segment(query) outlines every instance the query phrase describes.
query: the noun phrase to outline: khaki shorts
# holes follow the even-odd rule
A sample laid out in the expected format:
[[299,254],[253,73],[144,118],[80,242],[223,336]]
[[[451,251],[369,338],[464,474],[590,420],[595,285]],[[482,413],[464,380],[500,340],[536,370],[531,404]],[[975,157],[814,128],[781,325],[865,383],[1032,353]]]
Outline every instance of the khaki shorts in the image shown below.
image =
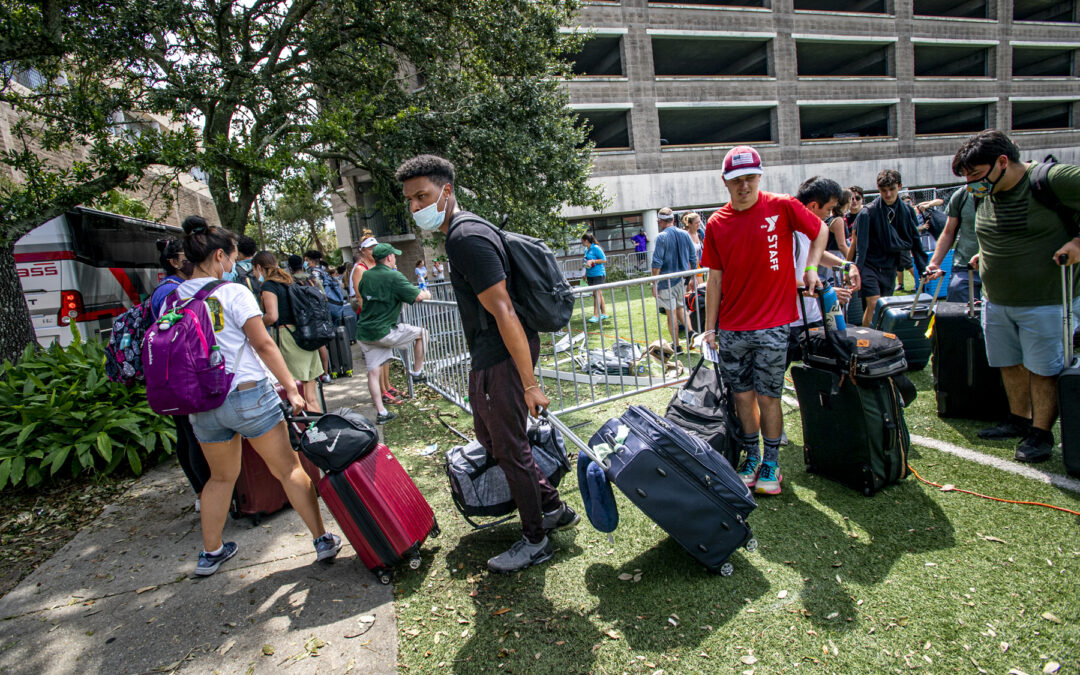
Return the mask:
[[369,371],[377,369],[384,363],[392,358],[392,350],[410,348],[415,341],[422,338],[426,340],[426,332],[423,328],[399,322],[388,334],[378,341],[371,342],[359,341],[359,345]]
[[685,300],[686,285],[685,280],[680,280],[676,283],[673,281],[667,289],[657,288],[657,303],[659,307],[663,307],[670,312],[684,306]]

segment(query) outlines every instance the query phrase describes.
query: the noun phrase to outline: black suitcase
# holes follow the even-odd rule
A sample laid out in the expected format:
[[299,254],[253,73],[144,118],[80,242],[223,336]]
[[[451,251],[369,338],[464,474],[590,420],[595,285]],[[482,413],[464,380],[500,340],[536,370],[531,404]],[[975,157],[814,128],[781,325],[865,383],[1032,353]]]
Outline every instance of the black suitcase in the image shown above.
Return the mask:
[[861,379],[855,382],[850,377],[814,367],[799,364],[792,366],[791,373],[800,407],[803,431],[804,458],[808,472],[821,475],[849,486],[869,496],[890,484],[900,481],[908,475],[907,456],[911,444],[903,413],[903,401],[895,378]]
[[[904,347],[898,337],[875,329],[856,326],[838,330],[829,327],[832,321],[824,320],[821,326],[810,327],[803,323],[803,331],[799,336],[800,359],[806,364],[841,374],[847,374],[856,379],[867,378],[873,379],[901,374],[908,369]],[[823,293],[818,292],[816,297],[822,316],[826,316]],[[799,300],[806,317],[805,296],[799,288]]]
[[925,279],[921,277],[915,296],[883,297],[879,299],[875,308],[870,328],[897,335],[903,344],[909,371],[922,370],[929,361],[931,353],[930,341],[926,334],[933,319],[937,298],[923,293]]
[[343,324],[336,325],[334,337],[328,345],[329,353],[329,369],[332,377],[350,377],[353,373],[353,361],[349,338]]
[[669,401],[664,417],[691,434],[703,440],[724,457],[733,467],[738,464],[740,453],[741,426],[736,413],[733,394],[716,367],[705,367],[706,360],[703,356],[698,364],[693,368],[687,380]]
[[[631,405],[624,414],[605,423],[586,445],[569,429],[551,415],[552,424],[562,432],[564,437],[579,446],[585,454],[602,466],[608,478],[637,506],[711,572],[727,576],[735,569],[728,559],[739,546],[751,551],[758,547],[746,519],[756,506],[755,500],[728,461],[703,441],[692,436],[647,408]],[[595,456],[591,446],[606,443],[617,450],[605,458]],[[622,443],[616,443],[619,426],[627,426],[630,432]]]
[[974,278],[969,275],[969,303],[942,302],[937,305],[932,336],[932,370],[938,416],[944,418],[961,418],[994,421],[1004,419],[1009,414],[1009,406],[999,369],[990,367],[987,360],[984,335],[980,321],[981,305],[974,302]]
[[1063,459],[1066,470],[1072,476],[1080,477],[1080,360],[1074,355],[1074,329],[1072,308],[1074,296],[1074,266],[1062,266],[1062,294],[1064,310],[1063,331],[1065,369],[1060,375],[1058,381],[1058,402],[1061,427],[1061,443]]

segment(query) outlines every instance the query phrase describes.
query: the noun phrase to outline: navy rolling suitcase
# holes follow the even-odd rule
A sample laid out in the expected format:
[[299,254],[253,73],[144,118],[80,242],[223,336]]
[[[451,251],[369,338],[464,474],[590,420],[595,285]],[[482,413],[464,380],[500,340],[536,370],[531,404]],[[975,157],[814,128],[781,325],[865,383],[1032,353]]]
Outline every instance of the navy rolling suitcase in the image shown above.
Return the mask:
[[1061,426],[1061,443],[1064,465],[1070,475],[1080,477],[1080,360],[1074,354],[1074,328],[1072,307],[1074,296],[1074,266],[1062,266],[1062,295],[1064,308],[1063,335],[1065,353],[1065,370],[1060,374],[1058,382],[1058,401]]
[[[725,576],[732,574],[734,568],[728,559],[739,546],[751,551],[758,546],[746,519],[756,506],[756,502],[729,462],[708,444],[644,407],[631,405],[621,417],[609,420],[593,436],[587,445],[552,415],[547,415],[554,427],[583,451],[578,461],[594,461],[602,467],[608,479],[630,500],[710,571]],[[616,450],[607,456],[600,456],[592,448],[605,443]],[[619,443],[619,427],[627,427],[629,434]]]
[[987,360],[984,335],[980,320],[981,303],[976,303],[974,297],[974,279],[969,274],[969,301],[965,303],[941,302],[936,306],[932,339],[932,369],[938,416],[944,418],[960,418],[995,421],[1006,418],[1010,410],[999,369],[990,367]]
[[922,293],[925,280],[921,278],[915,296],[885,297],[880,298],[875,308],[870,327],[886,333],[895,334],[903,344],[909,371],[922,370],[929,361],[931,354],[930,340],[926,335],[934,315],[935,297]]

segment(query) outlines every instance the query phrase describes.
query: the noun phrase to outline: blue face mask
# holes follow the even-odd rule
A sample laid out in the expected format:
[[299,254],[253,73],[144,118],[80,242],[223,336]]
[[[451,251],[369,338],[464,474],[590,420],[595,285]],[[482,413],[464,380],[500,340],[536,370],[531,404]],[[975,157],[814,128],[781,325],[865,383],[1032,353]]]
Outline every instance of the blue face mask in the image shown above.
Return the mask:
[[438,210],[438,199],[430,205],[412,213],[414,221],[419,228],[424,231],[433,231],[439,228],[443,223],[445,219],[445,211],[447,199],[442,210]]
[[264,275],[260,274],[259,274],[257,278],[259,283],[262,284],[264,281]]
[[236,280],[236,265],[234,262],[232,270],[225,271],[224,267],[219,263],[221,267],[222,271],[222,280],[232,282]]
[[966,188],[971,196],[979,199],[984,198],[992,194],[993,190],[1004,176],[1004,169],[995,181],[988,178],[993,171],[994,166],[992,165],[986,174],[981,179],[966,183]]

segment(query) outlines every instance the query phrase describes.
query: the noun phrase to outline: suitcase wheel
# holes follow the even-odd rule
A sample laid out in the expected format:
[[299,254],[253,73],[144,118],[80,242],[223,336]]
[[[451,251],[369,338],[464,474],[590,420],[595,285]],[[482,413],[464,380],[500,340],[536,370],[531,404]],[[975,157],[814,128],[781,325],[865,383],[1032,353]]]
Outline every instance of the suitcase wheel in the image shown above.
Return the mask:
[[734,565],[730,562],[726,562],[719,568],[719,574],[726,577],[732,575],[734,571]]
[[441,529],[438,524],[436,519],[433,522],[433,526],[429,534],[430,537],[435,538],[439,537],[441,533]]
[[408,565],[411,570],[417,570],[421,567],[422,563],[422,558],[418,555],[413,557],[409,560]]
[[746,542],[745,548],[748,552],[752,552],[758,550],[758,542],[755,538],[751,538]]
[[373,571],[376,575],[380,583],[385,585],[389,585],[393,580],[393,574],[391,570],[385,569],[377,569]]

